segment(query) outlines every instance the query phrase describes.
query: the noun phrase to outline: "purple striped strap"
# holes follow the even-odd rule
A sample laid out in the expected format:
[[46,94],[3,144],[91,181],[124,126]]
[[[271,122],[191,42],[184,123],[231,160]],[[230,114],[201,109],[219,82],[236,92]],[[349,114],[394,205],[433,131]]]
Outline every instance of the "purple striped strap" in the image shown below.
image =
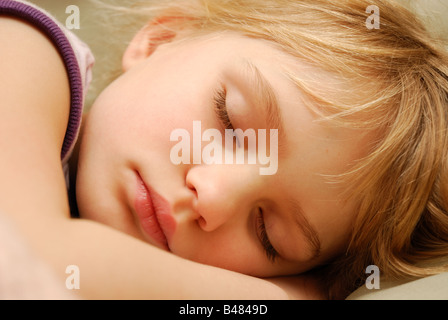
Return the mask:
[[0,14],[5,14],[14,16],[25,20],[38,27],[42,30],[54,44],[58,50],[65,64],[69,79],[71,99],[69,120],[61,152],[61,161],[65,157],[67,153],[76,139],[82,117],[83,101],[83,88],[81,75],[77,59],[72,47],[69,41],[59,26],[49,17],[40,11],[23,3],[9,0],[0,0]]

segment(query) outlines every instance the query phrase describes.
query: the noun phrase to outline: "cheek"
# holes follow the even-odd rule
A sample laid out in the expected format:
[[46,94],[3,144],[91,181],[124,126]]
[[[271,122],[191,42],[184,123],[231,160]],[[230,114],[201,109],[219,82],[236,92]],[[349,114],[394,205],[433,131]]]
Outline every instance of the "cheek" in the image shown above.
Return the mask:
[[266,260],[263,252],[259,249],[251,238],[245,232],[235,232],[236,227],[232,230],[228,229],[205,232],[192,224],[187,227],[184,225],[178,229],[171,245],[171,249],[174,254],[189,260],[204,264],[255,276],[264,276],[269,274],[270,264]]
[[[107,110],[102,110],[114,132],[115,136],[119,135],[123,137],[122,143],[128,143],[134,141],[146,140],[153,147],[157,147],[157,143],[164,145],[170,144],[170,135],[174,129],[186,129],[192,137],[193,121],[198,120],[205,126],[212,120],[211,89],[195,87],[191,87],[187,84],[167,85],[170,79],[162,79],[158,81],[148,80],[145,86],[138,84],[134,86],[123,86],[121,90],[123,94],[119,96],[113,94],[107,99],[111,102]],[[174,91],[172,87],[177,87]]]
[[143,139],[153,142],[151,147],[155,147],[153,143],[169,144],[171,132],[176,129],[185,129],[191,133],[194,120],[201,120],[204,129],[211,126],[216,126],[215,123],[211,124],[213,114],[212,110],[213,96],[218,85],[219,71],[217,58],[210,58],[210,54],[202,54],[187,48],[173,51],[165,49],[155,52],[149,59],[126,72],[107,88],[101,103],[93,107],[104,118],[103,122],[108,123],[109,130],[121,143],[128,144],[132,141],[139,141]]
[[182,125],[176,118],[179,113],[181,103],[174,104],[168,99],[153,93],[158,88],[154,88],[151,92],[146,92],[139,86],[134,86],[130,85],[130,81],[121,81],[105,90],[95,103],[90,111],[87,128],[103,146],[113,149],[114,153],[121,152],[134,152],[146,149],[158,149],[158,144],[164,145],[168,144],[171,130],[176,126]]

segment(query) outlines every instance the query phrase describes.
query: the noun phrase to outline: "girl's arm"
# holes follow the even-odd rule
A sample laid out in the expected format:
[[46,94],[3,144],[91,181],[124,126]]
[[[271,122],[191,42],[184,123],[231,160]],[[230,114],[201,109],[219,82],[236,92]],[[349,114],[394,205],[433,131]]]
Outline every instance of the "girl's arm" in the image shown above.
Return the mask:
[[67,275],[66,266],[78,265],[80,273],[80,288],[78,292],[82,298],[113,299],[122,298],[141,299],[281,299],[306,297],[307,291],[301,287],[304,283],[299,281],[296,286],[281,281],[276,284],[260,279],[217,268],[203,265],[180,258],[113,229],[91,221],[70,219],[65,183],[60,157],[60,152],[68,119],[70,100],[69,87],[64,65],[56,50],[48,39],[35,28],[14,18],[0,17],[0,212],[6,213],[34,251],[50,265],[64,286]]

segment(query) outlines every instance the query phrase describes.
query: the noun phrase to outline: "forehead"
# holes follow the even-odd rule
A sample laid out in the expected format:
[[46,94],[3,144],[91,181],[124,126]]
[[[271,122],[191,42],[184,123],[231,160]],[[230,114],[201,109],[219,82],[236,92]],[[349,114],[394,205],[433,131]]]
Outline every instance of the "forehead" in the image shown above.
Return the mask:
[[219,31],[221,32],[203,33],[189,33],[180,36],[168,45],[174,45],[178,47],[188,47],[199,51],[204,50],[212,56],[217,56],[221,58],[225,57],[232,59],[235,57],[258,59],[270,59],[274,63],[282,62],[286,56],[274,42],[258,38],[251,37],[232,31]]
[[344,128],[336,123],[329,121],[324,121],[307,107],[308,100],[304,93],[291,78],[300,79],[313,90],[327,97],[335,97],[350,100],[355,96],[350,91],[352,83],[337,75],[289,54],[284,51],[274,42],[262,39],[248,37],[232,31],[219,32],[185,37],[176,41],[176,45],[187,45],[193,50],[203,51],[207,55],[216,57],[221,62],[233,67],[239,66],[243,69],[247,67],[247,61],[256,66],[275,91],[285,125],[294,131],[302,132],[306,130],[318,131],[325,136],[337,140],[349,140],[356,133],[356,129]]
[[307,106],[308,101],[303,91],[291,80],[291,76],[302,80],[313,90],[328,96],[349,95],[346,81],[340,79],[334,75],[295,57],[281,50],[275,43],[266,40],[251,38],[235,32],[224,32],[208,34],[180,39],[176,44],[182,46],[187,45],[190,49],[204,52],[208,55],[213,56],[221,63],[234,67],[239,65],[243,68],[247,66],[246,61],[254,65],[266,79],[272,87],[277,99],[287,139],[286,145],[290,155],[302,158],[316,156],[322,160],[327,159],[327,166],[321,174],[340,173],[347,168],[347,164],[365,154],[365,138],[362,131],[345,127],[330,121],[324,121]]
[[286,146],[290,156],[301,159],[318,157],[321,162],[325,162],[326,166],[315,166],[322,169],[320,174],[338,174],[347,169],[347,164],[362,156],[366,152],[364,134],[362,130],[345,127],[331,121],[322,121],[321,117],[312,111],[307,105],[308,101],[303,91],[291,80],[291,76],[298,78],[305,82],[310,88],[328,96],[347,95],[347,83],[332,74],[299,59],[281,50],[275,43],[266,40],[250,38],[235,32],[223,32],[183,38],[175,42],[175,46],[186,46],[195,52],[200,52],[224,65],[247,67],[247,61],[254,65],[266,79],[274,91],[280,111],[286,137]]

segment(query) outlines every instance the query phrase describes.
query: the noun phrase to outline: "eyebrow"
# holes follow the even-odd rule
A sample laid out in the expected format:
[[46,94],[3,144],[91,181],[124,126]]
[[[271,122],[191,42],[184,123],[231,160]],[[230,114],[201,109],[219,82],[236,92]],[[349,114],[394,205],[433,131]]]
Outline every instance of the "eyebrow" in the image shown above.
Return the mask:
[[257,105],[264,105],[266,112],[266,122],[269,129],[278,129],[279,141],[283,139],[284,133],[283,122],[281,116],[281,111],[277,99],[275,92],[271,85],[255,64],[248,60],[244,59],[244,62],[250,84],[257,98]]
[[320,256],[321,250],[321,242],[319,236],[317,232],[306,217],[299,203],[296,200],[292,199],[290,201],[292,212],[295,222],[296,226],[301,229],[302,232],[311,248],[312,254],[312,258],[309,260],[313,260]]

